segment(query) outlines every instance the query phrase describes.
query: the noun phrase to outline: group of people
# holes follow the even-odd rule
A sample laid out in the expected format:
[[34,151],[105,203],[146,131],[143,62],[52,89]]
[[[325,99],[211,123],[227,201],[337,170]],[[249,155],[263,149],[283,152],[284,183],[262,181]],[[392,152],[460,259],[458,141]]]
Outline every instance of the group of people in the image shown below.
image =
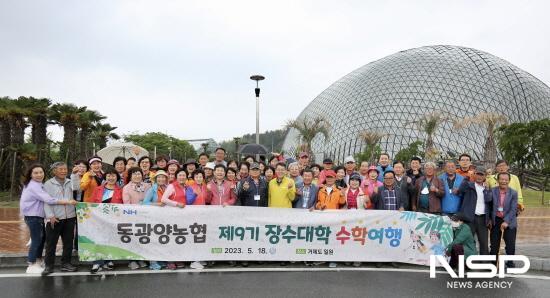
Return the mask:
[[[473,167],[471,157],[463,153],[458,160],[458,168],[454,161],[445,162],[443,173],[437,176],[438,166],[432,162],[422,163],[421,158],[415,157],[407,165],[401,161],[393,161],[386,152],[380,155],[376,164],[371,165],[366,161],[356,162],[352,156],[345,157],[343,165],[336,166],[330,158],[323,159],[322,165],[311,163],[309,153],[301,152],[297,159],[287,159],[276,153],[268,160],[257,160],[251,155],[241,161],[227,160],[225,148],[216,148],[212,162],[207,154],[200,154],[198,160],[190,159],[183,163],[163,156],[132,158],[116,157],[108,170],[103,170],[103,160],[97,156],[74,162],[70,175],[67,164],[60,162],[52,164],[50,170],[52,178],[45,180],[47,170],[39,164],[31,166],[26,173],[20,207],[31,236],[27,272],[47,275],[53,272],[56,246],[60,236],[63,244],[61,271],[76,271],[77,267],[71,264],[72,253],[77,244],[75,236],[78,230],[74,205],[78,202],[122,204],[140,204],[183,208],[187,205],[235,205],[257,207],[299,208],[312,210],[349,209],[407,210],[449,216],[453,221],[455,236],[446,251],[455,265],[459,255],[478,254],[474,239],[476,235],[480,254],[497,254],[502,237],[506,244],[506,254],[514,254],[517,223],[516,218],[523,209],[523,200],[518,177],[509,173],[508,163],[502,159],[496,163],[496,175],[482,167]],[[153,270],[182,268],[186,265],[182,262],[132,261],[128,265],[131,270],[148,266]],[[115,265],[110,261],[94,261],[91,271],[112,270]],[[191,268],[201,269],[206,263],[197,261],[190,264]]]

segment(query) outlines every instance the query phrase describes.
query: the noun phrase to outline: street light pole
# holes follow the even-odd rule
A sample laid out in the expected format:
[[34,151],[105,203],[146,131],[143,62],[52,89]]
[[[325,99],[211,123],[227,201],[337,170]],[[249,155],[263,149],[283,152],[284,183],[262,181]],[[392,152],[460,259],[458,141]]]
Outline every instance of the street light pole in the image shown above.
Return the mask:
[[258,75],[254,75],[250,77],[250,79],[256,81],[255,96],[256,94],[256,144],[259,144],[259,98],[260,94],[259,81],[263,80],[266,78],[264,76]]

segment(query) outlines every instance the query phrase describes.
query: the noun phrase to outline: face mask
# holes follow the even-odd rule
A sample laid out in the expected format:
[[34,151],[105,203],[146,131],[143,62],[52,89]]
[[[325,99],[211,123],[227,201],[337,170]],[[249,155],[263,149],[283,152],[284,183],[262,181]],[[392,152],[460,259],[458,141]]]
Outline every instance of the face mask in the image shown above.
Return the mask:
[[459,227],[460,225],[460,223],[456,221],[452,221],[451,224],[452,228],[456,228],[455,229]]

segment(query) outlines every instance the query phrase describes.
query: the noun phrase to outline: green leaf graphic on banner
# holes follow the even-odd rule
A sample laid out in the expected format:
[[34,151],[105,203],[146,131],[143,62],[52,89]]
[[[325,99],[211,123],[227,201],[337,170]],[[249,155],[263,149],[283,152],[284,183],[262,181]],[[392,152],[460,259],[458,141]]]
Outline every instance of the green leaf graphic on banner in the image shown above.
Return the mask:
[[143,260],[145,259],[141,256],[128,250],[117,247],[105,245],[101,245],[90,243],[83,243],[79,242],[79,257],[81,261],[108,260]]
[[411,221],[415,220],[417,216],[417,212],[407,211],[403,211],[400,217],[400,219],[404,219],[406,221]]
[[451,225],[448,223],[444,223],[443,228],[439,230],[441,238],[441,242],[444,247],[445,247],[452,242],[453,237],[453,233]]
[[426,216],[418,218],[419,223],[415,229],[415,230],[419,230],[424,229],[423,231],[425,235],[429,235],[430,232],[434,231],[438,231],[440,234],[441,245],[446,246],[452,242],[453,234],[452,228],[450,224],[444,220],[442,216],[433,215],[435,216]]

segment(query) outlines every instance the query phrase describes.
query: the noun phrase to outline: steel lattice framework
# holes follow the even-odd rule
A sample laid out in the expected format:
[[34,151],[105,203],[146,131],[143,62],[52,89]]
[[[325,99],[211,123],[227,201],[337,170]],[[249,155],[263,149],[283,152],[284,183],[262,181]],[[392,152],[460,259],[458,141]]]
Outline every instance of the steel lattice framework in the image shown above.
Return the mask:
[[[488,53],[470,48],[455,46],[440,45],[422,47],[399,52],[368,64],[350,73],[334,83],[314,99],[297,117],[311,119],[319,115],[326,118],[331,125],[329,139],[325,141],[320,135],[312,143],[314,153],[342,161],[345,156],[360,152],[365,147],[358,135],[363,130],[377,131],[386,134],[380,144],[383,150],[393,155],[414,141],[425,139],[425,135],[410,123],[428,112],[440,111],[456,119],[473,116],[481,112],[497,112],[508,117],[509,122],[523,122],[550,117],[550,88],[535,77],[504,60]],[[434,136],[435,145],[440,152],[469,153],[478,159],[482,158],[486,132],[482,127],[474,126],[461,130],[453,129],[452,123],[446,121]],[[297,132],[293,129],[287,134],[283,147],[284,151],[292,151],[296,146]]]

